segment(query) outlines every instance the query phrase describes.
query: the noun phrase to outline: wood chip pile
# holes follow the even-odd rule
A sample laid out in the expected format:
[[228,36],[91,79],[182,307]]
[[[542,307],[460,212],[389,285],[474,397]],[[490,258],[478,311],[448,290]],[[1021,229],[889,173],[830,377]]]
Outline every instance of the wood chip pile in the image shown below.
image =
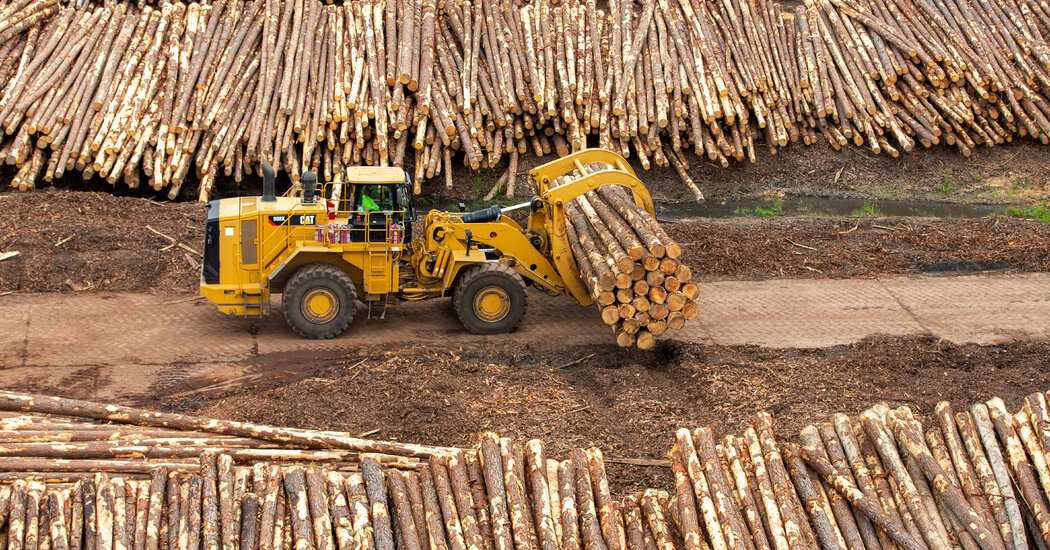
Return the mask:
[[[694,301],[699,294],[699,287],[693,283],[691,269],[681,261],[682,247],[670,237],[654,217],[636,204],[632,195],[625,186],[606,185],[570,201],[565,207],[567,239],[582,280],[600,312],[603,322],[612,327],[618,344],[622,347],[636,346],[641,349],[652,349],[657,339],[668,330],[679,330],[698,316],[699,310]],[[564,185],[580,177],[611,168],[603,163],[591,163],[555,180],[554,186]]]
[[0,7],[0,126],[5,130],[0,155],[20,168],[13,185],[25,189],[74,171],[134,187],[146,184],[177,197],[192,168],[199,178],[198,197],[206,199],[220,172],[239,179],[267,159],[294,179],[307,168],[330,180],[346,164],[402,165],[414,157],[415,185],[444,171],[448,186],[453,161],[475,168],[495,166],[504,155],[565,153],[595,145],[635,155],[642,166],[669,164],[684,175],[687,149],[723,165],[755,157],[762,143],[772,151],[797,141],[841,147],[851,143],[888,155],[945,142],[966,154],[979,145],[993,145],[1022,136],[1050,140],[1050,46],[1050,7],[1038,0],[810,0],[791,11],[770,0],[608,0],[600,10],[594,0],[530,1],[364,0],[329,6],[315,0],[268,0],[159,3],[156,7],[113,2],[68,4],[59,0],[3,0]]
[[[9,550],[591,550],[860,550],[1005,549],[1042,548],[1050,539],[1050,468],[1050,416],[1044,394],[1031,394],[1019,412],[1011,415],[998,397],[956,413],[946,401],[937,406],[934,421],[924,428],[906,407],[874,406],[855,420],[836,414],[830,423],[803,428],[797,444],[777,441],[769,413],[759,413],[742,437],[728,436],[719,445],[709,428],[680,429],[669,453],[673,490],[649,489],[614,499],[600,449],[573,450],[563,462],[547,458],[540,440],[519,443],[485,432],[474,449],[438,448],[354,439],[345,435],[213,420],[63,399],[1,392],[0,437],[0,543]],[[380,449],[396,455],[357,454],[357,460],[306,458],[309,454]],[[297,458],[281,457],[276,450],[299,446]],[[163,449],[184,448],[195,450],[172,459]],[[244,454],[246,448],[275,454]]]

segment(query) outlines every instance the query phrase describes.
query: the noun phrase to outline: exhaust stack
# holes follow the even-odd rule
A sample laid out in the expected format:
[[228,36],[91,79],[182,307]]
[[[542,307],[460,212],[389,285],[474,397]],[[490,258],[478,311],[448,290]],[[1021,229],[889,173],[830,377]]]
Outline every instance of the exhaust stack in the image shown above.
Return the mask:
[[315,198],[317,179],[317,177],[315,173],[311,171],[307,171],[302,174],[301,183],[303,191],[302,198],[302,202],[305,204],[310,204],[314,202]]
[[263,182],[263,194],[261,198],[261,202],[276,202],[275,189],[275,172],[272,166],[267,161],[263,160],[262,162]]

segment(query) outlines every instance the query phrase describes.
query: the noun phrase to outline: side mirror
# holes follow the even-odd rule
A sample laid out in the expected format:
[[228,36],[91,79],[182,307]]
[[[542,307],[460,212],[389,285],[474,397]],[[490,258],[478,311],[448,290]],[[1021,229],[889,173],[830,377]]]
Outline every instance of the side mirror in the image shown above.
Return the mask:
[[405,187],[397,187],[397,198],[399,207],[405,211],[407,221],[416,221],[416,214],[411,193]]

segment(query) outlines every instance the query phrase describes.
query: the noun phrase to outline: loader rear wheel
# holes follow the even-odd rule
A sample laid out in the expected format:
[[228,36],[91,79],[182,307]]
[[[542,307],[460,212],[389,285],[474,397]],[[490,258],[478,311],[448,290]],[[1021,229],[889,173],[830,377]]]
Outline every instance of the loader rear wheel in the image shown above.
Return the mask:
[[294,274],[285,287],[282,297],[282,305],[287,322],[301,336],[311,339],[328,339],[338,336],[350,325],[356,312],[357,296],[353,282],[345,272],[335,266],[327,264],[311,264],[301,268]]
[[467,268],[459,277],[453,297],[453,302],[456,312],[464,326],[474,334],[496,334],[509,332],[515,329],[523,319],[526,311],[526,302],[525,285],[520,275],[507,265],[496,263],[487,263]]

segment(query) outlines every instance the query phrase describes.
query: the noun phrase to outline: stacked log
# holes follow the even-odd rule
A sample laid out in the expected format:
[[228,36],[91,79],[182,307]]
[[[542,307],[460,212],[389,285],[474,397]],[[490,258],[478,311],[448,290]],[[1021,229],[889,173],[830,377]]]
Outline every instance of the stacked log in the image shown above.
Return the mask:
[[[657,338],[669,330],[680,330],[700,313],[695,301],[699,292],[688,266],[680,262],[683,248],[670,237],[653,216],[635,203],[632,193],[623,186],[606,185],[570,201],[565,207],[566,233],[581,278],[600,312],[603,322],[612,327],[619,346],[652,349]],[[593,163],[555,179],[554,186],[563,185],[584,176],[610,167],[600,163]]]
[[[6,468],[14,468],[23,459],[55,459],[70,467],[78,467],[77,460],[99,461],[102,465],[112,458],[118,471],[123,464],[139,460],[148,466],[138,467],[137,472],[154,463],[187,464],[203,453],[223,452],[235,462],[251,464],[268,461],[313,463],[328,461],[350,465],[359,463],[362,454],[369,454],[381,462],[407,468],[416,467],[421,460],[448,449],[437,447],[357,438],[345,433],[289,428],[207,418],[49,396],[31,395],[0,391],[0,411],[10,411],[0,416],[0,460]],[[36,463],[45,464],[46,460],[27,460],[21,471]]]
[[[485,432],[473,448],[421,447],[396,459],[366,452],[356,461],[302,458],[315,451],[302,444],[298,458],[236,456],[238,449],[280,450],[291,445],[276,435],[265,440],[227,434],[233,424],[207,418],[214,431],[188,431],[163,413],[5,392],[0,400],[0,450],[16,460],[0,461],[0,537],[8,549],[83,549],[199,550],[235,548],[361,550],[512,550],[680,550],[905,549],[967,548],[987,550],[1042,548],[1050,537],[1050,478],[1046,458],[1050,451],[1050,416],[1045,393],[1033,393],[1013,415],[997,397],[956,413],[947,402],[939,403],[926,427],[907,407],[873,406],[854,419],[838,413],[829,422],[803,427],[795,444],[778,437],[770,414],[758,412],[740,435],[716,439],[710,428],[678,429],[668,456],[671,489],[651,488],[617,497],[611,491],[605,455],[597,448],[571,450],[559,462],[538,439],[522,443]],[[67,445],[101,441],[122,445],[207,447],[192,458],[149,458],[133,453],[114,458],[54,457],[20,445],[40,442],[60,454]],[[315,448],[340,436],[331,432],[315,432]],[[272,433],[298,437],[307,431],[271,427]],[[110,409],[111,418],[101,418],[97,411]]]
[[911,550],[960,548],[990,550],[1044,548],[1050,541],[1050,473],[1045,459],[1050,451],[1050,419],[1045,394],[1035,393],[1026,398],[1021,410],[1011,415],[999,397],[974,405],[967,411],[955,412],[948,402],[940,402],[926,426],[905,406],[893,409],[884,404],[875,405],[855,419],[837,413],[830,422],[805,426],[798,435],[799,444],[778,442],[768,413],[758,413],[740,438],[730,434],[717,444],[709,428],[679,429],[668,457],[677,480],[677,514],[686,548],[763,549],[821,548],[827,550],[896,548]]
[[[671,513],[665,492],[653,490],[621,500],[613,497],[602,452],[597,448],[573,450],[559,461],[548,455],[541,440],[519,442],[490,433],[482,434],[475,448],[424,447],[354,439],[341,434],[242,424],[67,399],[6,393],[0,395],[0,453],[19,462],[0,460],[0,536],[8,548],[194,550],[226,548],[389,550],[518,548],[564,550],[583,547],[628,550],[644,540],[659,541],[663,550],[674,550],[668,519]],[[318,448],[354,450],[381,448],[401,455],[362,453],[354,462],[340,456],[325,459]],[[196,454],[178,458],[150,456],[156,448],[193,448]],[[296,457],[271,454],[295,447]],[[244,448],[265,453],[244,457]]]
[[[236,548],[297,549],[477,550],[514,547],[561,550],[568,539],[593,547],[627,549],[617,541],[627,533],[655,537],[643,524],[639,502],[625,508],[613,498],[600,449],[574,450],[560,462],[549,457],[538,439],[523,444],[485,432],[474,449],[432,447],[357,439],[344,434],[238,423],[59,398],[1,392],[0,399],[0,537],[9,548],[191,550]],[[645,504],[666,511],[666,502]],[[658,524],[656,533],[666,533],[666,524]],[[585,521],[581,532],[575,517]]]
[[197,180],[196,197],[206,200],[221,173],[239,182],[266,160],[295,180],[307,168],[335,181],[344,166],[359,164],[409,166],[419,193],[423,182],[444,173],[448,184],[454,162],[478,171],[510,158],[509,195],[519,154],[562,155],[594,145],[637,157],[639,166],[671,166],[699,199],[700,191],[688,173],[690,153],[724,166],[755,158],[763,143],[772,153],[792,142],[825,143],[836,149],[852,144],[889,155],[944,143],[968,155],[978,145],[991,146],[1024,137],[1050,143],[1050,9],[1039,1],[809,0],[791,10],[769,0],[608,0],[536,0],[529,2],[414,0],[368,0],[332,5],[315,0],[100,3],[58,0],[7,0],[0,4],[0,157],[20,170],[11,184],[24,190],[72,172],[179,195],[186,180]]

